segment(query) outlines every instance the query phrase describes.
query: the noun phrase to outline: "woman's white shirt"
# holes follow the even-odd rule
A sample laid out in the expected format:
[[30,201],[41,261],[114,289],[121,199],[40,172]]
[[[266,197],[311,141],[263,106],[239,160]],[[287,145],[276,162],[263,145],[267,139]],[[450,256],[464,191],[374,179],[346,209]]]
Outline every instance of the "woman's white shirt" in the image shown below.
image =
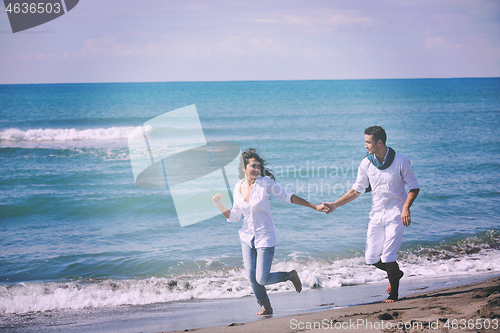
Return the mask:
[[272,247],[276,245],[276,232],[269,199],[269,195],[272,194],[284,202],[291,203],[292,192],[286,189],[267,176],[265,177],[259,176],[256,180],[249,197],[249,202],[245,201],[241,193],[240,187],[244,179],[240,180],[235,186],[233,194],[234,199],[234,203],[227,222],[238,222],[243,214],[244,218],[243,226],[239,231],[240,239],[251,247],[251,240],[255,237],[255,248]]

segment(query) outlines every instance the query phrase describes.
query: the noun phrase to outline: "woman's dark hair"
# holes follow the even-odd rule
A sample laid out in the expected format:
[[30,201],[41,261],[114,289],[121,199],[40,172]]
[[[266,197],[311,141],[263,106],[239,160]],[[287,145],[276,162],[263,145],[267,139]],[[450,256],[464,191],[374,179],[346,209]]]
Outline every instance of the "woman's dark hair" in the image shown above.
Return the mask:
[[[257,149],[253,148],[249,148],[241,154],[240,165],[241,165],[240,169],[245,169],[248,164],[250,159],[254,158],[260,163],[261,171],[261,176],[268,176],[272,179],[275,180],[274,173],[273,175],[272,171],[264,166],[267,164],[265,160],[260,157],[257,153]],[[242,176],[240,173],[240,179],[244,177],[244,173]]]

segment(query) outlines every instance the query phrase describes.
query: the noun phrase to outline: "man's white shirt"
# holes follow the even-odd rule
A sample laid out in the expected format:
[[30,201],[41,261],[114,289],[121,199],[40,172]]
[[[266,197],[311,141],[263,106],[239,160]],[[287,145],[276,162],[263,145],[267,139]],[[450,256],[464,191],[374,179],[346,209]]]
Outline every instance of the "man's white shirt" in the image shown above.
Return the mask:
[[389,221],[399,219],[402,211],[403,206],[407,198],[407,193],[405,189],[405,183],[410,190],[421,188],[412,170],[409,159],[405,156],[396,152],[394,160],[390,166],[384,170],[380,170],[373,165],[367,157],[362,160],[359,167],[356,181],[351,188],[360,193],[364,193],[370,184],[372,191],[372,208],[370,212],[370,220],[382,220]]

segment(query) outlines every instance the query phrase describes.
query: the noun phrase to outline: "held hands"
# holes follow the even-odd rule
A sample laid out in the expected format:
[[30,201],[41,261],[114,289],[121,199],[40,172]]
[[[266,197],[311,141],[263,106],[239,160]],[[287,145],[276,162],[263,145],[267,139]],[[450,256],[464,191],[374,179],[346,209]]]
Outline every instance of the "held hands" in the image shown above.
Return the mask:
[[320,205],[315,205],[315,209],[318,211],[327,213],[327,214],[329,213],[329,209],[328,207],[324,205],[324,203]]
[[323,210],[328,214],[332,212],[336,210],[335,209],[339,206],[333,202],[324,202],[323,201],[322,206],[324,206],[326,210]]

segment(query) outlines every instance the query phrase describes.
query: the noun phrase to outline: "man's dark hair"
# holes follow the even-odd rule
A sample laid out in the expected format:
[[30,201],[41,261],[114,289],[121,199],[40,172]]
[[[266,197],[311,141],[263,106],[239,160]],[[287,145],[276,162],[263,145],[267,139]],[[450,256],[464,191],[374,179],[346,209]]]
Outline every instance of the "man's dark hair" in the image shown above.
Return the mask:
[[386,145],[386,141],[387,137],[385,130],[380,126],[373,126],[366,128],[364,132],[365,135],[373,135],[373,138],[376,144],[379,140],[382,140],[383,144]]

